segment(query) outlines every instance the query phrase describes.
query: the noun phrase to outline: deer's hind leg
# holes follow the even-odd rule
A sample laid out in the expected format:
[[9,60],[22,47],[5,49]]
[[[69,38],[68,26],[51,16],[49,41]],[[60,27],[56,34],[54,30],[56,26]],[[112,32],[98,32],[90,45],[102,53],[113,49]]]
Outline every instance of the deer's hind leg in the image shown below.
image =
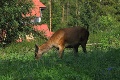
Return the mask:
[[63,57],[64,47],[64,46],[59,45],[59,57],[62,58]]
[[63,39],[62,38],[59,42],[58,46],[59,50],[59,57],[62,58],[63,57],[64,47],[65,49],[65,44]]
[[77,58],[78,54],[78,49],[79,45],[77,45],[73,47],[74,51],[74,54]]
[[81,41],[81,46],[83,50],[84,53],[87,53],[86,48],[87,40],[86,40],[82,42]]

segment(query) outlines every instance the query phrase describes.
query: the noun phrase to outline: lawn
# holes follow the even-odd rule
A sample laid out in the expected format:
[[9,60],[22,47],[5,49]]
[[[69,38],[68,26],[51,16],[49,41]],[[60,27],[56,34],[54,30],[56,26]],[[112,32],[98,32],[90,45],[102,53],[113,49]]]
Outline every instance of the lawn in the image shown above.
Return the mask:
[[89,46],[87,47],[88,53],[89,54],[84,54],[81,49],[81,47],[79,47],[79,56],[77,57],[76,58],[73,54],[73,50],[71,49],[65,49],[63,59],[59,59],[57,54],[57,50],[53,49],[43,55],[42,58],[37,61],[34,58],[34,43],[24,42],[22,43],[14,43],[10,45],[4,49],[0,48],[0,80],[120,80],[120,48],[107,48],[97,47],[97,48]]

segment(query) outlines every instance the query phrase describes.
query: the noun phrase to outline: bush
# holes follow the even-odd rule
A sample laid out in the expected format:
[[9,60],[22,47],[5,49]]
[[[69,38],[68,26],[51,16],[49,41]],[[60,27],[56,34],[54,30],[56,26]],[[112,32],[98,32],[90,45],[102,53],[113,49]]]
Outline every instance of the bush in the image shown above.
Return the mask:
[[[29,23],[30,25],[29,21],[30,23],[30,18],[26,18],[22,16],[27,13],[28,13],[33,4],[31,0],[19,0],[21,1],[17,0],[1,0],[0,7],[0,29],[5,30],[7,35],[6,36],[6,40],[5,38],[4,42],[9,43],[10,43],[16,39],[19,35],[20,32],[29,32],[27,31],[31,29],[28,29],[32,27],[30,27]],[[27,24],[28,22],[29,24]]]

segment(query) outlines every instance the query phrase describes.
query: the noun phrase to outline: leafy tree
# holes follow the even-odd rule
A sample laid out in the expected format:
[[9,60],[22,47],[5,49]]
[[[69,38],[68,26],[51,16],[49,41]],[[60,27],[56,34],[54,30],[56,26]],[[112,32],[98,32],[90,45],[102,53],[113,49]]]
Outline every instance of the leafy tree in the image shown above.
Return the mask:
[[[81,25],[83,26],[87,26],[92,30],[97,30],[95,29],[99,30],[102,29],[103,31],[104,27],[106,29],[110,28],[110,24],[108,25],[107,23],[110,23],[114,24],[114,22],[119,22],[120,12],[120,0],[93,0],[95,1],[87,0],[52,0],[52,25],[53,29],[65,27]],[[43,12],[44,16],[43,20],[49,24],[49,0],[40,0],[47,6],[47,10],[46,10]],[[101,23],[104,18],[104,20],[106,19],[106,22],[106,23],[102,23]],[[109,26],[108,28],[105,27],[108,26]],[[106,18],[110,18],[111,19],[108,19]],[[117,24],[119,23],[115,23]]]
[[7,35],[6,36],[5,42],[8,43],[9,43],[15,40],[20,34],[20,33],[27,32],[28,32],[30,28],[27,23],[29,23],[30,19],[31,18],[27,18],[23,16],[25,14],[29,12],[32,7],[33,4],[31,0],[1,0],[0,5],[0,28],[1,30],[5,30]]

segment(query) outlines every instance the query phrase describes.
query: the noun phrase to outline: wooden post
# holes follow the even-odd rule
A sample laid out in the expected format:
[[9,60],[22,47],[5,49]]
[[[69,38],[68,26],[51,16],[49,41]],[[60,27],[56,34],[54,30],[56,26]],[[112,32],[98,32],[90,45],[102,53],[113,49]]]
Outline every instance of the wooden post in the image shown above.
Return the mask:
[[68,0],[67,5],[66,16],[67,23],[68,25],[68,20],[69,8],[69,2]]
[[52,26],[51,28],[52,22],[52,15],[51,11],[52,13],[51,4],[51,0],[49,0],[49,4],[50,16],[49,14],[50,18],[50,33],[51,31],[51,30]]
[[63,3],[62,10],[62,22],[64,22],[64,13],[65,15],[64,10],[65,12],[64,8],[64,4]]
[[[78,17],[78,0],[76,0],[76,20]],[[77,21],[76,23],[76,27],[78,25]]]

